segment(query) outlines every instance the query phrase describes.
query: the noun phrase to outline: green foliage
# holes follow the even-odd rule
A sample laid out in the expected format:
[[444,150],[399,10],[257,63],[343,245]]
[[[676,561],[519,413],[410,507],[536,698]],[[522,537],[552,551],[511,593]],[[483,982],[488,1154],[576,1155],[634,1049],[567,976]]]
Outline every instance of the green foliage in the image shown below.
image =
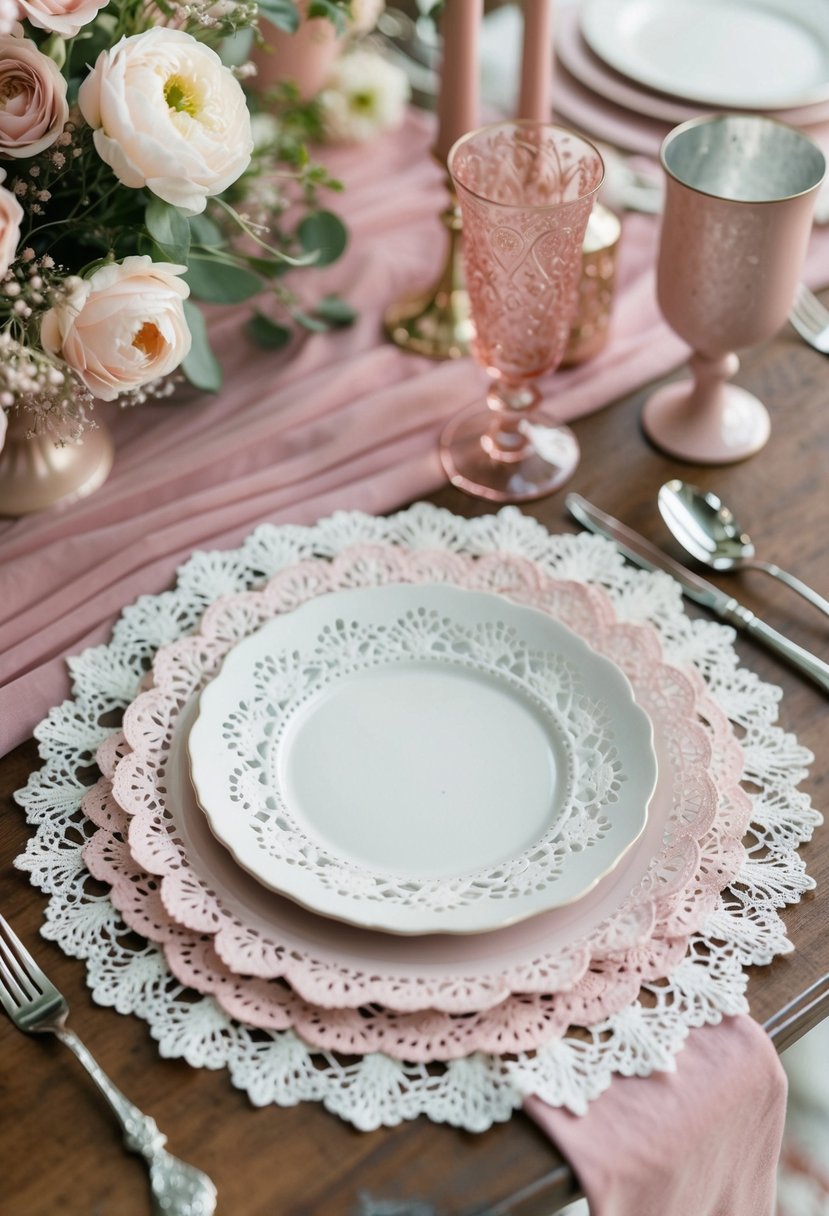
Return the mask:
[[295,33],[300,23],[300,14],[296,4],[291,0],[259,0],[258,8],[261,14],[278,29],[288,33]]
[[163,256],[171,262],[187,265],[190,250],[191,230],[187,219],[180,210],[153,195],[147,203],[144,214],[144,222],[146,230]]
[[190,288],[191,294],[196,298],[209,303],[232,304],[240,303],[251,298],[262,290],[262,281],[258,276],[243,267],[227,263],[214,256],[195,255],[189,260],[188,270],[184,277]]
[[280,349],[287,345],[290,340],[292,333],[291,329],[274,321],[269,317],[259,311],[247,322],[246,331],[249,337],[259,346],[265,349],[275,350]]
[[190,382],[195,387],[204,391],[213,392],[218,391],[222,382],[221,368],[209,345],[204,317],[199,308],[189,300],[184,300],[185,314],[192,339],[191,349],[180,367]]
[[310,0],[308,8],[308,17],[313,18],[323,18],[331,21],[338,33],[342,34],[346,31],[350,9],[350,5],[347,0]]
[[352,324],[357,316],[355,308],[336,294],[329,294],[316,303],[314,310],[315,316],[326,322],[333,327],[344,327]]
[[341,220],[332,212],[321,210],[306,216],[298,226],[297,233],[301,246],[305,252],[310,254],[318,253],[315,263],[319,267],[329,265],[338,259],[345,250],[348,239],[347,231]]

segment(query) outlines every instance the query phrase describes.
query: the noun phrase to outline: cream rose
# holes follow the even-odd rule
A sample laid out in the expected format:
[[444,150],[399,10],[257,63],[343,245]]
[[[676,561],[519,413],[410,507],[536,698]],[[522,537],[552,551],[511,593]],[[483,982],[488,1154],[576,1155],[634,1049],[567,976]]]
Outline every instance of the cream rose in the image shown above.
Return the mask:
[[73,37],[96,17],[100,9],[104,7],[108,0],[53,0],[18,0],[20,15],[28,19],[30,23],[38,28],[69,38]]
[[219,194],[237,179],[249,163],[253,145],[249,114],[242,88],[214,51],[184,32],[158,27],[120,41],[115,47],[100,54],[93,69],[80,88],[78,100],[83,117],[95,129],[94,140],[97,151],[122,183],[131,188],[146,187],[160,198],[190,214],[203,212],[207,197]]
[[[9,268],[14,258],[20,238],[20,225],[24,217],[23,209],[14,195],[0,184],[0,278],[4,275]],[[4,180],[6,175],[5,170],[0,169],[0,183]]]
[[68,298],[45,313],[41,325],[41,341],[45,350],[65,360],[95,397],[107,401],[174,371],[190,350],[191,338],[182,303],[190,288],[178,277],[186,267],[153,261],[146,255],[129,257],[122,262],[108,264],[80,282]]
[[6,34],[0,36],[0,157],[33,157],[53,144],[62,131],[68,119],[67,82],[52,59],[42,53],[31,40]]

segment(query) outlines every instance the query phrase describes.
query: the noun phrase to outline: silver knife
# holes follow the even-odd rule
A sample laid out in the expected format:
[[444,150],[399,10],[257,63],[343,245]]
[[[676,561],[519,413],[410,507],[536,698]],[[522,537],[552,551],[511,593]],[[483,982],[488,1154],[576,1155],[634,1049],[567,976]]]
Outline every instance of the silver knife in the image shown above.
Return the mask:
[[568,511],[584,527],[612,541],[622,554],[642,568],[666,572],[679,583],[685,596],[706,608],[723,620],[747,633],[814,681],[824,692],[829,693],[829,665],[810,652],[792,642],[734,599],[703,578],[690,571],[637,533],[594,506],[577,494],[569,493],[564,501]]

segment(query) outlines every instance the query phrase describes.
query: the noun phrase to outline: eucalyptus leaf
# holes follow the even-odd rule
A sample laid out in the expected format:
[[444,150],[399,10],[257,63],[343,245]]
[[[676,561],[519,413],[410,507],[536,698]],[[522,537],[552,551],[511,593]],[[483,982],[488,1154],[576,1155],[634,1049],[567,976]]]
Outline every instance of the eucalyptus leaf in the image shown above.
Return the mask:
[[187,264],[190,247],[190,227],[187,219],[179,209],[153,195],[145,207],[144,221],[147,231],[163,254],[173,262]]
[[347,18],[348,10],[347,6],[334,0],[310,0],[308,11],[309,18],[325,18],[332,23],[337,33],[341,35],[347,31]]
[[259,0],[258,7],[259,14],[277,28],[288,33],[296,33],[300,23],[300,15],[296,4],[291,0]]
[[204,391],[215,392],[221,387],[222,375],[220,366],[210,346],[204,317],[199,308],[189,300],[184,300],[183,304],[186,318],[192,339],[191,349],[181,365],[181,369],[192,385]]
[[308,253],[319,252],[315,265],[326,266],[337,260],[345,250],[348,240],[347,229],[338,216],[329,211],[321,210],[310,214],[303,219],[297,229],[297,235],[303,249]]
[[203,248],[219,248],[226,242],[220,229],[215,223],[202,213],[188,217],[188,221],[192,243]]
[[298,309],[293,309],[292,316],[297,324],[310,331],[319,333],[328,332],[330,326],[324,321],[314,317]]
[[290,329],[274,321],[264,314],[258,312],[247,322],[246,331],[249,337],[259,346],[271,350],[280,349],[287,345],[292,335]]
[[357,314],[352,305],[338,296],[332,294],[324,297],[317,303],[313,311],[315,315],[333,326],[342,327],[352,324]]
[[263,287],[261,278],[245,268],[227,264],[209,256],[194,255],[190,259],[187,273],[184,277],[189,286],[194,297],[212,303],[239,303],[259,293]]

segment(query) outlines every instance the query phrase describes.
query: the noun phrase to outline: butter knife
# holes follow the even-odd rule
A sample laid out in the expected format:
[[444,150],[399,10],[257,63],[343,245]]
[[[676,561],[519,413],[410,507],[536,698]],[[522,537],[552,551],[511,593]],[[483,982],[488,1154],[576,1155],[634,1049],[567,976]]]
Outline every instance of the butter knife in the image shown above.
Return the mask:
[[692,572],[634,531],[588,502],[578,494],[569,493],[564,501],[568,511],[582,526],[612,541],[623,555],[639,566],[649,570],[658,570],[669,574],[679,583],[685,596],[735,627],[744,631],[814,681],[825,693],[829,693],[829,664],[793,642],[767,624],[739,602],[703,578]]

